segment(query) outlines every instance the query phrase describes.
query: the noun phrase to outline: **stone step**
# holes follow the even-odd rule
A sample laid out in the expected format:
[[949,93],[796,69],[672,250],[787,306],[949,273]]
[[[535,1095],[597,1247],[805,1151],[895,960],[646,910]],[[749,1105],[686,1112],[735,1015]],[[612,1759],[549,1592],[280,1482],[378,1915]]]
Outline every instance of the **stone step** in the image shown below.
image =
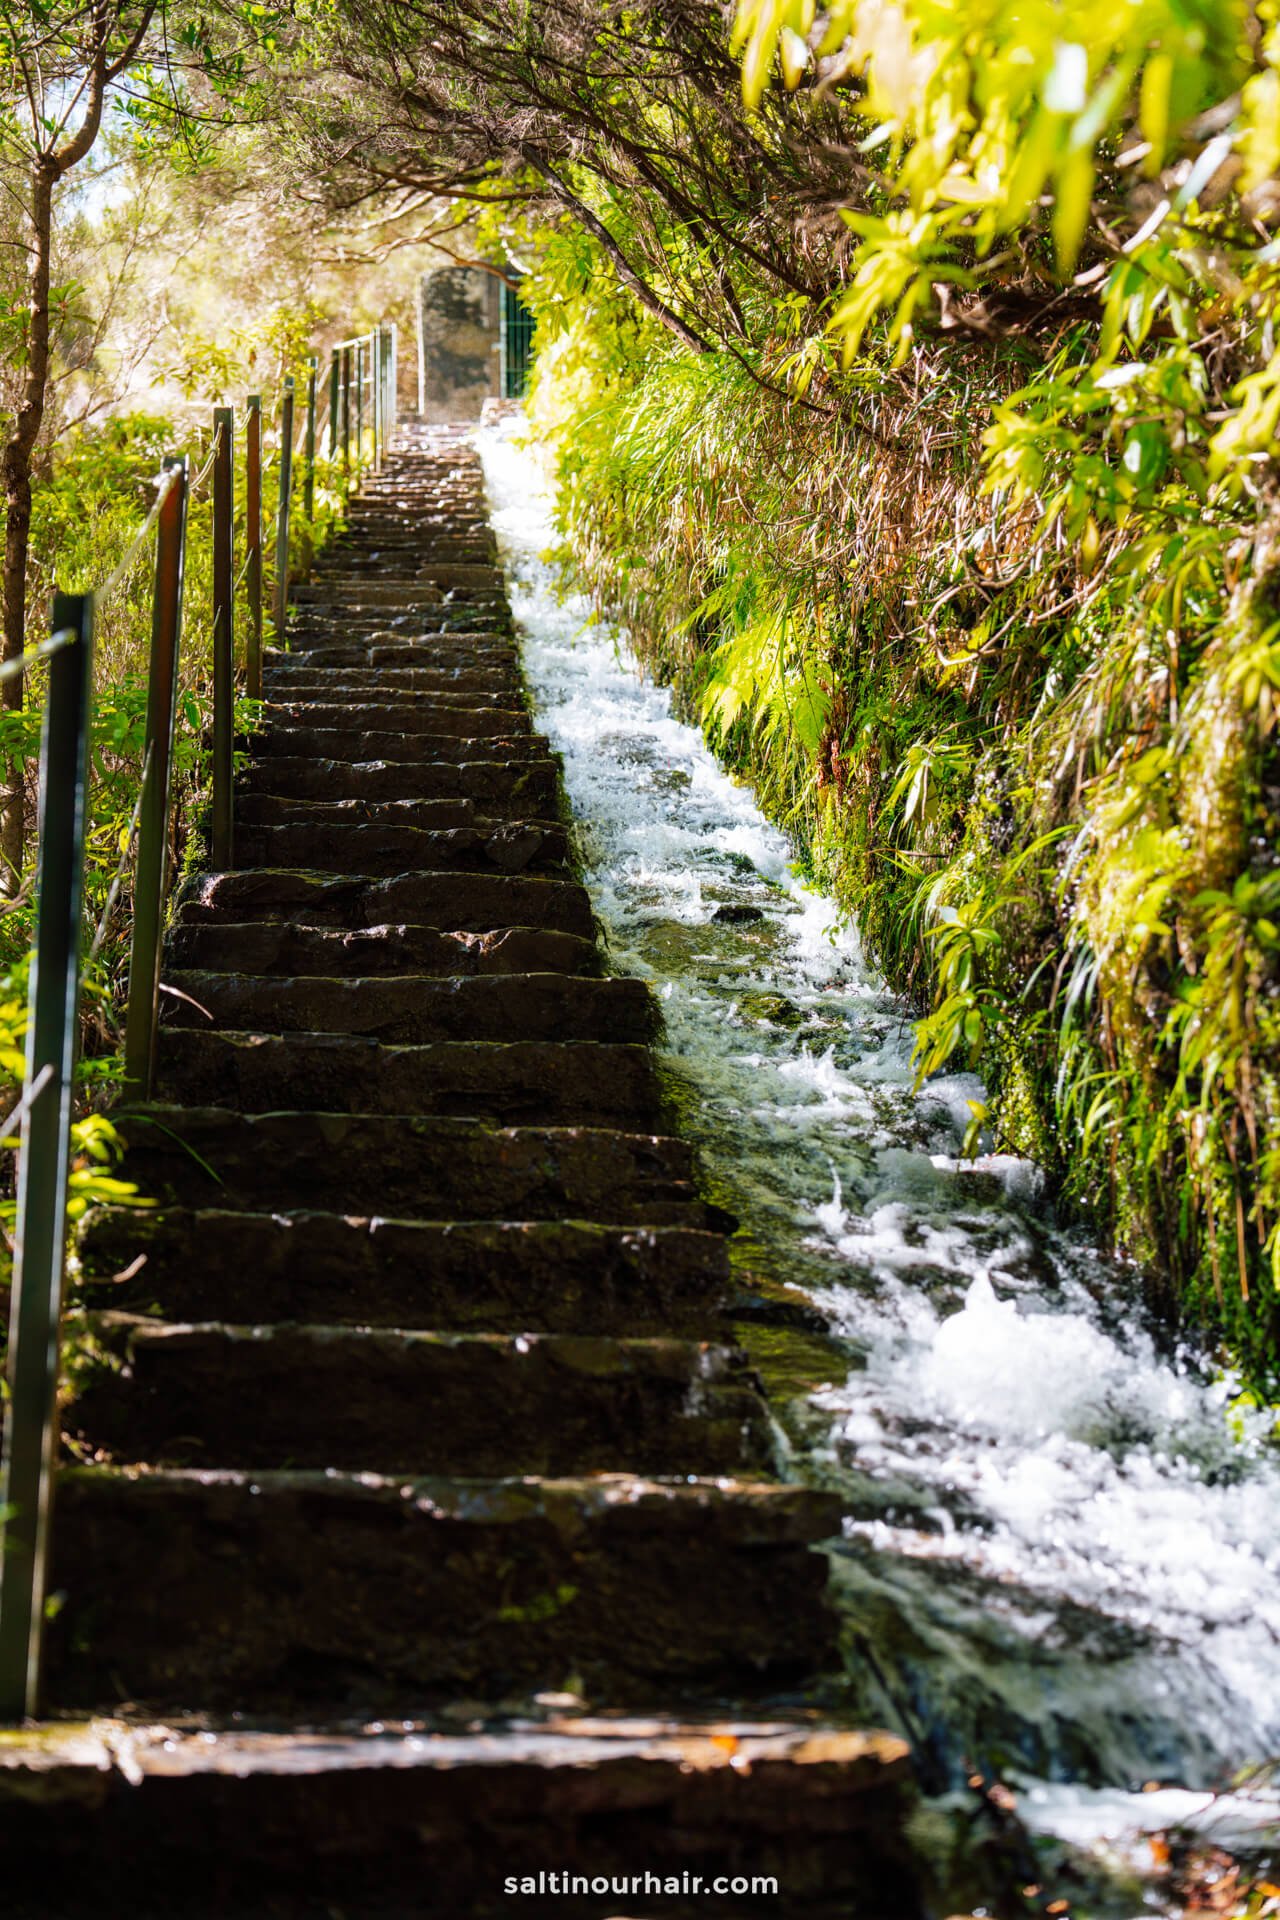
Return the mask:
[[[239,782],[240,793],[327,802],[335,792],[372,803],[410,799],[449,801],[457,795],[494,818],[525,817],[555,819],[561,806],[558,762],[550,757],[511,762],[504,760],[387,762],[377,761],[354,765],[338,761],[276,755],[250,762]],[[244,817],[243,801],[237,801],[238,817]]]
[[158,1312],[172,1319],[199,1319],[214,1303],[229,1318],[395,1327],[404,1325],[479,1331],[509,1325],[533,1332],[662,1334],[705,1333],[714,1326],[728,1282],[728,1256],[722,1236],[685,1228],[629,1229],[578,1222],[415,1222],[347,1217],[323,1211],[285,1215],[207,1209],[144,1210],[120,1206],[93,1209],[77,1231],[77,1251],[86,1300],[102,1302],[101,1282],[111,1283],[105,1297],[122,1310]]
[[81,1378],[63,1422],[80,1455],[159,1467],[328,1468],[410,1474],[560,1475],[623,1470],[648,1475],[770,1472],[772,1448],[763,1395],[741,1351],[704,1342],[559,1333],[463,1333],[345,1326],[160,1322],[116,1312],[92,1314],[88,1328],[100,1352],[111,1359]]
[[424,584],[436,591],[456,592],[460,589],[501,591],[500,570],[492,543],[473,545],[470,558],[451,557],[439,550],[439,543],[432,542],[429,555],[393,549],[367,530],[362,548],[335,554],[330,562],[316,568],[310,583],[300,583],[300,593],[375,587],[390,597],[399,594],[410,596],[421,591]]
[[335,596],[310,604],[290,607],[289,625],[306,628],[315,624],[387,626],[401,628],[407,623],[420,625],[423,631],[439,630],[452,624],[451,616],[482,611],[497,616],[504,632],[513,631],[514,625],[503,586],[493,584],[452,589],[440,592],[429,584],[394,603],[369,602],[361,605],[350,599],[340,605]]
[[493,716],[495,729],[488,735],[480,729],[486,716],[469,711],[452,714],[444,710],[436,714],[437,727],[431,732],[409,732],[404,730],[360,731],[345,727],[320,727],[298,722],[275,726],[254,737],[255,755],[346,761],[358,764],[376,761],[414,766],[456,757],[461,762],[495,758],[505,761],[545,759],[550,747],[545,737],[531,733],[527,716],[508,713]]
[[373,1040],[334,1034],[271,1035],[163,1027],[158,1035],[156,1097],[262,1113],[283,1107],[333,1112],[434,1114],[488,1119],[504,1124],[617,1126],[629,1131],[661,1131],[661,1092],[650,1052],[642,1046],[558,1041],[446,1042],[420,1046],[385,1046]]
[[299,582],[291,585],[289,599],[291,608],[306,613],[314,609],[340,610],[349,603],[365,607],[393,607],[397,612],[442,605],[444,596],[443,585],[433,577],[433,570],[424,567],[398,579],[388,579],[383,568],[372,568],[357,577],[332,572],[318,577],[310,584]]
[[[265,680],[268,694],[286,700],[297,687],[330,687],[337,698],[363,689],[384,695],[393,691],[417,692],[490,682],[510,688],[520,684],[520,663],[510,642],[497,639],[482,651],[473,645],[455,648],[454,659],[424,658],[424,650],[407,645],[382,647],[343,647],[348,660],[325,659],[339,647],[319,647],[319,661],[304,653],[293,656],[291,666],[269,666]],[[390,659],[369,660],[370,653],[390,654]]]
[[[461,1723],[438,1719],[364,1728],[329,1722],[299,1733],[242,1724],[217,1731],[101,1720],[10,1735],[0,1750],[0,1827],[8,1920],[50,1920],[49,1887],[57,1886],[59,1920],[101,1920],[104,1886],[125,1886],[135,1920],[178,1920],[173,1889],[181,1887],[181,1920],[308,1920],[326,1914],[361,1920],[403,1920],[412,1913],[508,1920],[513,1911],[574,1916],[660,1911],[665,1920],[704,1920],[719,1907],[747,1920],[923,1920],[925,1908],[907,1829],[917,1803],[907,1746],[898,1738],[795,1712],[760,1717],[607,1716],[536,1707],[525,1717]],[[779,1888],[721,1899],[682,1890],[723,1877]],[[607,1882],[606,1897],[574,1896],[567,1876]]]
[[285,704],[268,700],[263,709],[265,729],[274,734],[296,725],[325,729],[348,728],[355,732],[450,733],[457,724],[466,738],[467,727],[480,732],[518,733],[531,730],[528,715],[516,693],[439,693],[400,700],[380,700],[309,697]]
[[595,1220],[603,1224],[708,1227],[718,1218],[696,1195],[690,1149],[681,1140],[583,1127],[494,1127],[465,1118],[334,1114],[282,1111],[248,1116],[224,1109],[153,1105],[112,1114],[125,1149],[119,1172],[149,1198],[186,1206],[384,1214],[407,1219]]
[[[375,578],[355,580],[329,576],[310,586],[299,584],[290,589],[290,602],[300,607],[332,605],[350,596],[370,605],[403,604],[406,599],[419,598],[425,602],[434,597],[438,600],[442,589],[453,587],[480,587],[500,591],[503,586],[503,574],[496,564],[424,561],[411,577],[399,579],[380,573]],[[365,522],[370,540],[376,542],[377,537],[373,523]]]
[[268,1034],[351,1034],[408,1047],[463,1038],[470,1041],[567,1040],[646,1043],[657,1029],[657,1009],[642,981],[627,979],[583,979],[556,973],[447,979],[424,975],[389,978],[285,978],[191,969],[165,970],[164,1021],[171,1026]]
[[274,671],[265,678],[265,695],[268,717],[278,708],[310,703],[333,706],[375,705],[396,707],[431,705],[444,694],[478,696],[472,703],[478,706],[492,701],[518,708],[523,704],[523,685],[516,663],[499,662],[461,665],[322,668],[309,673],[297,667],[287,672]]
[[526,927],[497,928],[483,933],[452,932],[421,925],[382,925],[354,931],[285,923],[253,922],[177,926],[168,943],[169,964],[179,968],[291,977],[368,977],[401,975],[454,977],[549,972],[588,976],[600,975],[600,960],[596,943],[572,935]]
[[239,869],[292,867],[343,875],[393,876],[412,871],[487,870],[508,873],[566,868],[570,857],[566,829],[557,822],[511,821],[437,830],[382,824],[301,824],[237,828],[233,852]]
[[[350,502],[348,523],[321,551],[314,564],[314,571],[344,564],[347,558],[381,557],[393,552],[439,562],[464,549],[493,551],[497,549],[482,493],[474,489],[455,495],[398,486],[393,492],[364,492]],[[367,529],[381,523],[388,533],[375,543]],[[362,529],[358,536],[352,530],[359,524]]]
[[[484,818],[470,799],[459,797],[421,799],[401,797],[372,801],[362,797],[307,799],[275,793],[239,793],[235,805],[236,826],[246,828],[285,825],[401,825],[424,831],[474,827]],[[337,772],[332,790],[343,790],[341,770]]]
[[333,540],[320,554],[311,571],[311,580],[325,580],[332,574],[379,572],[386,566],[396,575],[413,577],[429,566],[492,566],[497,563],[497,546],[481,515],[425,515],[418,516],[418,533],[408,540],[399,534],[393,520],[384,520],[384,531],[380,537],[371,519],[358,540]]
[[596,929],[587,892],[578,882],[525,874],[412,873],[379,878],[366,875],[342,876],[268,868],[189,876],[175,898],[175,916],[180,923],[289,920],[309,925],[359,928],[390,923],[410,923],[481,933],[496,926],[527,925],[593,938]]
[[474,635],[487,640],[499,635],[508,636],[514,632],[514,623],[505,603],[486,598],[397,611],[391,608],[308,609],[291,613],[287,628],[288,650],[302,652],[315,645],[350,644],[375,638],[386,644],[408,639],[428,642],[452,639],[462,641]]
[[98,1467],[65,1471],[60,1480],[50,1590],[63,1597],[48,1634],[49,1695],[65,1711],[131,1699],[145,1712],[198,1708],[257,1713],[315,1707],[394,1710],[397,1719],[449,1698],[500,1699],[549,1688],[605,1695],[611,1708],[653,1699],[757,1697],[805,1678],[833,1655],[836,1623],[826,1596],[827,1561],[810,1546],[840,1532],[840,1500],[804,1487],[727,1480],[646,1481],[627,1475],[561,1480],[410,1479],[313,1471],[133,1470]]
[[323,671],[355,671],[386,668],[447,669],[469,663],[487,666],[504,666],[520,659],[512,636],[440,634],[419,640],[376,631],[366,640],[341,644],[324,643],[288,652],[269,648],[264,651],[264,671],[267,683],[287,686],[293,674],[308,675]]

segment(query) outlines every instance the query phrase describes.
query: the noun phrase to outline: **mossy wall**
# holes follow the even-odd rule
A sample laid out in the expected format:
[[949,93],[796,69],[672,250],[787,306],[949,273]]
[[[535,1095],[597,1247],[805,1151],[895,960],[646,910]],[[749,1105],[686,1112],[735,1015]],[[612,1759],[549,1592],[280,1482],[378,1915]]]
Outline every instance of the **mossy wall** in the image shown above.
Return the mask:
[[1043,1164],[1064,1206],[1087,1208],[1167,1315],[1224,1344],[1257,1385],[1274,1389],[1280,1352],[1276,1281],[1280,1243],[1280,933],[1280,768],[1273,727],[1276,568],[1271,525],[1214,528],[1212,546],[1186,514],[1102,557],[1043,540],[1035,510],[983,479],[982,435],[1034,358],[1027,344],[957,343],[931,379],[867,362],[827,381],[821,405],[778,390],[731,353],[682,353],[603,276],[582,273],[583,239],[551,239],[525,289],[540,320],[532,416],[555,461],[566,575],[627,624],[640,657],[794,839],[804,864],[856,916],[868,953],[917,1008],[919,1072],[972,1064],[991,1091],[973,1132]]

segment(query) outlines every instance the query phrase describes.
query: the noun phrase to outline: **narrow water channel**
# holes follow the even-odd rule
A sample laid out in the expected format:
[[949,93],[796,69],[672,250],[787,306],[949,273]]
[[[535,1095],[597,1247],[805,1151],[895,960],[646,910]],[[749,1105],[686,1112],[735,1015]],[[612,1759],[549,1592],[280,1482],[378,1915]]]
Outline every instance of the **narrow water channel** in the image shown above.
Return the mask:
[[910,1016],[867,963],[833,903],[796,879],[788,844],[629,658],[624,636],[589,621],[583,603],[558,599],[543,552],[553,538],[545,484],[507,426],[478,434],[540,727],[561,753],[594,901],[617,970],[649,978],[666,1012],[668,1065],[685,1094],[681,1109],[721,1201],[739,1218],[738,1277],[747,1291],[787,1287],[809,1299],[838,1341],[780,1337],[772,1390],[790,1372],[783,1413],[794,1473],[839,1487],[848,1513],[836,1573],[857,1649],[854,1703],[874,1721],[905,1726],[939,1782],[979,1766],[1015,1781],[1028,1824],[1089,1845],[1106,1843],[1143,1864],[1142,1833],[1195,1818],[1222,1837],[1276,1823],[1267,1794],[1208,1803],[1237,1769],[1280,1753],[1280,1475],[1263,1416],[1232,1410],[1233,1390],[1187,1354],[1166,1354],[1129,1305],[1134,1279],[1055,1222],[1035,1166],[1006,1157],[959,1158],[978,1082],[956,1075],[912,1093]]

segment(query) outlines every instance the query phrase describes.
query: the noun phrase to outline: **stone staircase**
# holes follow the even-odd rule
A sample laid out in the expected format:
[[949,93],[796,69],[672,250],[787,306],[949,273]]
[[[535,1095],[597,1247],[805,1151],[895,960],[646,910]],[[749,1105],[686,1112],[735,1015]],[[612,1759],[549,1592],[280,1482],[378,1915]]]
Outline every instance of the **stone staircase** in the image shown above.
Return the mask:
[[[729,1329],[725,1220],[701,1198],[688,1148],[664,1134],[650,998],[641,982],[606,977],[563,816],[557,761],[532,727],[475,456],[456,432],[417,429],[366,488],[298,603],[290,650],[267,656],[265,721],[238,791],[234,870],[187,881],[175,909],[155,1103],[119,1114],[127,1176],[160,1203],[153,1211],[102,1209],[81,1232],[81,1272],[96,1352],[66,1413],[74,1464],[60,1478],[47,1689],[60,1719],[35,1733],[0,1736],[0,1832],[5,1912],[187,1915],[804,1914],[907,1920],[923,1911],[904,1830],[913,1792],[905,1746],[820,1711],[837,1641],[820,1542],[840,1528],[834,1500],[776,1479],[768,1407]],[[702,1891],[719,1876],[777,1878],[777,1890]],[[651,1882],[565,1892],[547,1874]]]

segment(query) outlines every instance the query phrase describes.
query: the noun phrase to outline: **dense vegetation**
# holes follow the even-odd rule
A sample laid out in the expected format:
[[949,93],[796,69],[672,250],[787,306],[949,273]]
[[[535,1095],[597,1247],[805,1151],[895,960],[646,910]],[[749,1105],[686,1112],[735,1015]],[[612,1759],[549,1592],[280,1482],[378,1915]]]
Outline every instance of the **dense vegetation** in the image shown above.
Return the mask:
[[1275,699],[1279,679],[1273,447],[1280,393],[1274,334],[1280,38],[1267,6],[957,8],[927,4],[815,6],[744,0],[735,29],[746,100],[727,76],[728,21],[712,6],[593,9],[349,5],[329,27],[332,54],[387,125],[372,172],[408,191],[487,195],[539,313],[538,423],[556,446],[567,549],[579,578],[626,617],[641,646],[855,910],[870,950],[921,1005],[919,1070],[973,1062],[993,1091],[976,1131],[1044,1160],[1070,1195],[1090,1199],[1169,1304],[1222,1325],[1257,1376],[1274,1375],[1280,1271]]
[[[132,102],[132,133],[191,185],[217,167],[261,204],[263,125],[271,126],[271,192],[304,191],[314,212],[357,231],[367,260],[411,241],[521,269],[540,327],[534,413],[558,463],[567,563],[599,600],[625,614],[640,647],[856,913],[869,950],[921,1009],[919,1071],[974,1063],[992,1091],[973,1133],[1041,1158],[1068,1196],[1090,1201],[1169,1306],[1220,1327],[1259,1381],[1274,1380],[1280,1343],[1280,889],[1275,704],[1280,678],[1276,487],[1280,32],[1272,0],[958,6],[931,0],[743,0],[737,16],[709,0],[590,5],[583,0],[305,0],[290,9],[172,10],[171,118],[151,65]],[[195,355],[210,393],[228,384]]]

